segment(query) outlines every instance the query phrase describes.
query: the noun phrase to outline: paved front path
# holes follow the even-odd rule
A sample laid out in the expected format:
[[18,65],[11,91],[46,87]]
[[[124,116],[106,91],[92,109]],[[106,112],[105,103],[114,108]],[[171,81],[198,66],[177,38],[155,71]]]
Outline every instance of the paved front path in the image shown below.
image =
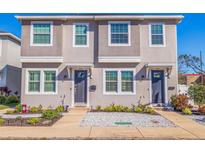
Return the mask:
[[201,139],[205,139],[205,126],[202,126],[193,121],[173,112],[158,111],[159,113],[180,127],[164,128],[151,128],[129,127],[80,127],[80,122],[85,115],[87,111],[80,109],[81,110],[73,110],[68,113],[55,124],[51,127],[0,127],[0,139]]

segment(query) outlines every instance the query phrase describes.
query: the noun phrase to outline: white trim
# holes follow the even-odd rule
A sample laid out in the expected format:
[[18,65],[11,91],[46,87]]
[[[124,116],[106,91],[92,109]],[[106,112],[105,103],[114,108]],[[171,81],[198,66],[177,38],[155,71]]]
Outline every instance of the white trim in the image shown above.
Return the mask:
[[83,66],[82,67],[88,66],[86,67],[93,67],[95,65],[92,63],[67,63],[64,65],[70,66],[74,66],[72,67],[77,66],[81,66],[79,67]]
[[57,62],[58,63],[62,63],[63,61],[63,57],[59,56],[54,57],[56,56],[23,56],[20,58],[20,62],[27,63],[31,63],[29,62],[36,63],[40,63],[38,62],[45,63],[53,63]]
[[3,41],[0,37],[0,58],[2,56],[3,46]]
[[[58,93],[58,69],[54,68],[26,68],[25,71],[25,94],[28,95],[57,95]],[[56,83],[55,81],[56,85],[55,85],[56,87],[55,92],[44,92],[44,71],[55,71],[56,73]],[[29,92],[28,89],[28,85],[29,71],[40,71],[40,92]]]
[[[73,47],[89,47],[89,23],[85,23],[80,22],[76,23],[73,23]],[[87,44],[85,45],[76,45],[75,42],[75,31],[76,25],[86,25],[87,26],[87,30],[86,34]]]
[[[149,23],[149,47],[166,47],[166,37],[165,28],[165,24],[162,22],[156,22],[152,23]],[[152,40],[151,37],[152,39],[151,34],[152,36],[151,31],[151,25],[155,25],[156,24],[161,24],[163,28],[163,44],[159,45],[158,44],[156,45],[152,44]]]
[[[103,71],[103,95],[136,95],[136,81],[135,76],[136,72],[134,68],[133,69],[129,68],[125,69],[127,68],[104,68]],[[122,92],[121,89],[121,71],[133,71],[133,92]],[[118,79],[117,81],[118,87],[118,92],[106,92],[106,83],[105,83],[106,81],[105,76],[106,78],[105,74],[106,76],[105,72],[107,71],[117,71],[117,75]]]
[[[108,24],[108,46],[131,46],[131,30],[130,21],[109,21]],[[128,25],[128,42],[129,43],[125,44],[111,43],[111,24],[114,23],[119,23],[119,24],[123,23],[127,23]]]
[[0,33],[0,36],[7,36],[11,38],[12,38],[20,43],[21,41],[21,39],[11,33],[6,33],[2,32],[4,33]]
[[72,92],[71,96],[72,94],[71,99],[71,108],[74,108],[75,106],[75,89],[74,91],[75,85],[75,70],[86,70],[87,72],[87,93],[86,91],[87,95],[86,106],[87,108],[90,107],[90,92],[89,91],[90,83],[89,79],[90,79],[88,75],[89,71],[88,69],[84,68],[80,69],[72,69],[72,84],[71,82],[72,86],[71,94]]
[[[53,22],[51,21],[31,21],[30,32],[30,46],[53,46]],[[50,24],[50,44],[39,44],[33,43],[33,24],[39,24],[37,23],[42,24]]]
[[170,67],[174,66],[174,63],[148,63],[147,66],[150,67]]
[[99,56],[98,58],[98,62],[101,63],[136,63],[141,62],[141,57],[139,56]]

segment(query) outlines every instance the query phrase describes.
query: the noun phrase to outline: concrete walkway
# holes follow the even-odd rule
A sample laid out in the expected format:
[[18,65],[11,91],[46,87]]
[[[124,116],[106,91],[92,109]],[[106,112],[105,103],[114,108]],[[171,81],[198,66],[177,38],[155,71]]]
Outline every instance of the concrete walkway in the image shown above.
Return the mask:
[[85,115],[87,111],[83,109],[76,109],[72,110],[51,127],[0,127],[0,139],[205,139],[205,126],[200,125],[193,121],[173,112],[156,111],[166,118],[170,120],[180,127],[164,128],[151,128],[129,127],[104,127],[106,128],[98,127],[80,127],[80,122]]

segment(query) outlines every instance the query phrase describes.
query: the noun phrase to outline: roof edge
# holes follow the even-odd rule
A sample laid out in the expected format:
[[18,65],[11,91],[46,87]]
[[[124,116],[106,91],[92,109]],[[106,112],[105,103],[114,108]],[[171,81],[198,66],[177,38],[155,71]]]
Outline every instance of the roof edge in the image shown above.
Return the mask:
[[0,36],[7,36],[15,40],[20,43],[21,43],[21,39],[13,34],[11,33],[0,33]]

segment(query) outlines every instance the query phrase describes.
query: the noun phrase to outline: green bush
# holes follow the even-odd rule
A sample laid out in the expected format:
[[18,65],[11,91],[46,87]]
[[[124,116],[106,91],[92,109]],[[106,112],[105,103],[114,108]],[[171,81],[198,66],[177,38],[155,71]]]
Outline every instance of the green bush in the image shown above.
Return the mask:
[[62,106],[58,106],[58,108],[57,106],[55,110],[58,112],[63,112],[64,111],[64,107]]
[[146,106],[146,105],[139,104],[137,107],[141,108],[144,113]]
[[46,109],[48,110],[43,111],[42,117],[49,120],[52,120],[56,118],[60,117],[60,113],[58,111],[50,109]]
[[144,112],[143,111],[143,109],[141,107],[137,106],[134,111],[138,113]]
[[5,120],[4,119],[0,117],[0,126],[2,126],[5,122]]
[[103,108],[99,105],[97,106],[96,107],[96,111],[101,111],[102,109]]
[[23,105],[19,104],[16,106],[16,112],[18,113],[22,112],[23,107],[21,106]]
[[17,96],[11,95],[12,96],[8,96],[5,102],[7,104],[18,104],[19,102],[19,100]]
[[29,107],[29,112],[32,113],[41,113],[42,111],[42,106],[40,104],[38,107],[32,106],[34,107]]
[[182,109],[182,113],[183,113],[187,115],[191,115],[192,113],[192,111],[190,109],[186,107],[187,108]]
[[194,103],[198,104],[200,106],[204,104],[205,102],[205,87],[204,85],[200,85],[196,84],[191,86],[190,86],[188,90],[188,95],[189,93],[190,98],[194,100]]
[[21,116],[17,116],[16,119],[17,120],[22,120],[22,117]]
[[35,125],[40,122],[40,118],[32,117],[33,118],[29,118],[27,121],[28,124]]
[[154,114],[155,112],[155,110],[151,107],[146,107],[144,110],[145,113]]
[[6,100],[6,96],[0,95],[0,104],[5,104]]
[[178,94],[180,95],[175,95],[171,96],[171,105],[173,106],[175,110],[180,110],[180,111],[184,108],[188,107],[189,108],[193,107],[192,106],[188,104],[188,96],[184,94]]

